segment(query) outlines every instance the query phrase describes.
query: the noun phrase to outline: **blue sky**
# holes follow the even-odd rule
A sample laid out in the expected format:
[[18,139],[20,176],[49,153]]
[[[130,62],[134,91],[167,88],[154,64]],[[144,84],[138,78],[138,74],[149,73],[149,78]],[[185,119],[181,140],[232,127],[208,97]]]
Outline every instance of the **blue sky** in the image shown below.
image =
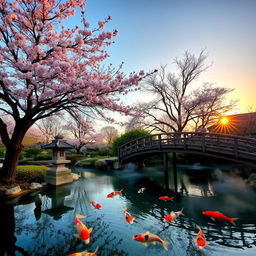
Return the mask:
[[200,78],[196,83],[212,82],[219,86],[224,86],[236,89],[229,97],[240,100],[239,107],[236,111],[246,112],[248,106],[252,105],[256,106],[256,0],[87,0],[86,16],[91,24],[95,24],[110,14],[113,18],[112,22],[106,26],[106,31],[116,28],[120,32],[114,43],[108,50],[110,57],[108,61],[117,66],[124,60],[124,72],[143,70],[148,71],[157,68],[162,64],[168,64],[169,71],[174,71],[173,59],[180,56],[187,50],[198,55],[201,49],[206,49],[209,55],[207,63],[212,65]]

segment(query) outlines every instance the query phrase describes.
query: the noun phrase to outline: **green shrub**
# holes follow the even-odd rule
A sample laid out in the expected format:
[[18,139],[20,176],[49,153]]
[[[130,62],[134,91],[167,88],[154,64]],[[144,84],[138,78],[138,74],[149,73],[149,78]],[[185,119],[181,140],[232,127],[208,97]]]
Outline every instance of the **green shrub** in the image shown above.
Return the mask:
[[72,154],[67,154],[66,157],[67,159],[72,161],[73,162],[84,159],[85,158],[83,154],[82,154],[70,153]]
[[134,139],[136,139],[140,137],[145,136],[151,134],[147,131],[138,129],[134,129],[127,132],[114,140],[112,146],[112,150],[114,155],[117,155],[118,153],[118,148],[128,142]]
[[21,165],[29,164],[29,162],[33,161],[33,158],[21,158],[21,160],[19,160],[18,164]]
[[17,167],[16,180],[20,181],[29,182],[40,182],[44,180],[44,176],[49,167],[43,166],[23,165],[25,166],[19,166]]
[[98,155],[101,156],[112,156],[113,154],[112,148],[108,147],[109,148],[100,148],[98,151]]
[[21,151],[19,158],[19,160],[21,160],[26,159],[25,155],[26,155],[25,151]]
[[3,146],[1,146],[0,149],[0,158],[3,158],[5,156],[6,148]]
[[42,165],[46,165],[50,163],[48,162],[52,160],[50,159],[46,160],[35,160],[27,161],[27,164],[30,165],[40,165],[38,166]]
[[42,149],[38,148],[28,148],[24,150],[25,152],[25,157],[30,157],[28,158],[33,157],[34,159],[35,160],[36,160],[38,155],[43,151]]
[[99,152],[97,151],[88,151],[87,150],[86,155],[90,155],[90,157],[98,157],[99,156]]
[[107,165],[105,161],[103,160],[96,160],[94,164],[95,168],[100,169],[106,168]]
[[107,157],[105,156],[100,156],[102,157],[87,158],[80,161],[79,165],[83,167],[95,167],[95,163],[98,159],[102,159]]
[[52,158],[52,152],[44,152],[40,153],[38,156],[37,154],[36,160],[51,160]]

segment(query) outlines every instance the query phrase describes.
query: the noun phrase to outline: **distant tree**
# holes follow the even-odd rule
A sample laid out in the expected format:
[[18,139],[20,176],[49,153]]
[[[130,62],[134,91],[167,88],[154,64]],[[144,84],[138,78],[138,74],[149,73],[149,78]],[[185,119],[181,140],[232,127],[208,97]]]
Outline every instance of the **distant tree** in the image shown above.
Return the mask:
[[118,148],[126,143],[127,143],[132,140],[141,137],[151,134],[147,131],[138,129],[133,129],[135,130],[131,130],[125,133],[119,137],[118,137],[113,141],[112,146],[113,154],[116,155],[118,154]]
[[62,133],[63,131],[63,130],[60,118],[58,117],[57,117],[50,116],[43,119],[36,123],[36,124],[42,133],[45,139],[45,144],[49,143],[51,139],[52,139],[57,135]]
[[[44,1],[34,0],[16,0],[12,2],[8,0],[0,0],[0,100],[1,104],[0,111],[12,117],[14,121],[13,134],[8,134],[7,125],[0,117],[0,134],[2,141],[6,147],[6,153],[0,175],[2,180],[10,181],[15,179],[17,162],[22,148],[22,141],[29,128],[38,121],[57,113],[68,110],[89,108],[96,109],[99,114],[106,109],[128,113],[132,110],[117,102],[116,94],[125,94],[145,76],[143,72],[130,74],[128,78],[118,69],[109,68],[103,69],[98,65],[109,56],[104,47],[112,44],[112,38],[117,35],[117,31],[109,32],[103,32],[104,26],[110,21],[111,17],[99,22],[96,28],[91,30],[84,13],[85,0]],[[81,11],[81,24],[77,24],[73,29],[62,26],[62,22],[79,11],[79,7]]]
[[227,101],[225,98],[227,94],[233,91],[233,89],[222,87],[214,87],[210,84],[206,84],[202,87],[194,91],[195,97],[201,99],[198,104],[193,113],[194,115],[193,121],[195,125],[194,126],[195,131],[199,131],[201,130],[205,131],[207,126],[214,124],[219,118],[219,117],[223,115],[234,108],[238,101],[234,100]]
[[139,129],[143,130],[144,126],[141,121],[141,117],[140,115],[137,115],[130,117],[128,121],[125,124],[125,130],[126,132],[131,130],[138,129]]
[[101,133],[103,137],[104,142],[107,144],[111,144],[116,137],[118,137],[118,131],[115,127],[111,126],[106,126],[101,129]]
[[69,139],[69,142],[73,144],[75,148],[77,154],[80,154],[85,147],[86,145],[95,143],[95,142],[98,137],[87,118],[81,114],[75,111],[71,111],[73,112],[69,112],[71,117],[68,121],[63,127],[63,129],[68,131],[72,135],[73,139]]
[[155,97],[152,101],[145,103],[139,104],[140,112],[145,116],[139,119],[144,128],[151,131],[170,132],[183,132],[193,120],[197,120],[197,123],[204,127],[211,121],[214,114],[223,112],[232,107],[232,103],[226,104],[223,103],[224,96],[232,90],[224,88],[215,88],[211,86],[204,86],[200,89],[193,89],[193,82],[209,67],[204,64],[206,57],[205,51],[201,51],[198,57],[186,51],[182,59],[178,59],[176,58],[174,62],[176,64],[178,75],[166,72],[166,66],[161,66],[160,70],[146,79],[145,84],[143,88],[146,93],[150,93]]

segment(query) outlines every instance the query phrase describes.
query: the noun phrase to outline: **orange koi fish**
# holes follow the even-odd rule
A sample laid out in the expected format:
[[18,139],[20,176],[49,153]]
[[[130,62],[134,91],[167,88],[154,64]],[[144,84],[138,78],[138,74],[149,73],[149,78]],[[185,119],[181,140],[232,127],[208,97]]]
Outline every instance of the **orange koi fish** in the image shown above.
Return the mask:
[[135,235],[132,239],[142,243],[145,246],[147,246],[147,242],[149,242],[153,244],[156,244],[156,242],[160,242],[163,246],[165,250],[168,250],[167,246],[167,242],[161,239],[161,238],[154,234],[147,232],[143,234],[141,234]]
[[205,211],[201,213],[209,217],[213,220],[217,219],[226,220],[232,224],[235,225],[234,221],[238,219],[239,218],[232,218],[228,217],[221,213],[217,211]]
[[90,201],[90,203],[93,207],[94,206],[95,209],[101,210],[102,208],[102,206],[98,203],[94,201]]
[[174,212],[172,211],[171,213],[166,216],[165,217],[163,220],[165,222],[176,222],[177,217],[179,217],[179,215],[184,215],[183,213],[183,209],[179,210],[181,211]]
[[84,218],[87,216],[76,215],[75,221],[75,225],[78,233],[74,235],[76,236],[76,237],[81,239],[85,244],[89,244],[90,240],[90,235],[93,229],[93,228],[88,229],[85,225],[85,224],[80,221],[80,218]]
[[133,224],[134,219],[129,212],[128,213],[126,209],[123,209],[124,214],[126,222],[130,223],[128,224]]
[[209,244],[206,240],[205,236],[202,230],[199,226],[196,227],[200,230],[199,231],[195,240],[195,241],[197,245],[200,250],[203,250],[206,245]]
[[138,193],[143,193],[144,192],[146,188],[144,186],[142,189],[141,187],[138,191]]
[[97,250],[98,252],[98,246],[95,251],[90,253],[90,252],[85,251],[71,254],[67,256],[96,256]]
[[107,198],[112,198],[117,195],[121,193],[122,191],[121,189],[120,191],[116,191],[112,192],[107,195]]
[[169,200],[173,201],[174,197],[162,196],[160,197],[159,198],[159,199],[165,201],[169,201]]

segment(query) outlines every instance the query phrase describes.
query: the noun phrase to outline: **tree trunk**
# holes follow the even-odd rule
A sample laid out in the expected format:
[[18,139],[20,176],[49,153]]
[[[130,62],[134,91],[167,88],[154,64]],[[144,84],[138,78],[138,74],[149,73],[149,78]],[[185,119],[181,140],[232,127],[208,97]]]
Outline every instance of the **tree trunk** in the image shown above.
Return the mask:
[[15,126],[11,139],[6,147],[6,151],[5,158],[3,164],[3,166],[0,173],[0,179],[6,182],[10,182],[15,180],[16,176],[16,169],[17,167],[20,154],[23,148],[22,142],[25,135],[30,126],[28,122],[21,122]]
[[19,157],[23,147],[23,146],[20,142],[20,145],[11,145],[6,148],[6,153],[1,172],[1,179],[7,182],[14,181],[16,177],[16,170],[18,163]]

